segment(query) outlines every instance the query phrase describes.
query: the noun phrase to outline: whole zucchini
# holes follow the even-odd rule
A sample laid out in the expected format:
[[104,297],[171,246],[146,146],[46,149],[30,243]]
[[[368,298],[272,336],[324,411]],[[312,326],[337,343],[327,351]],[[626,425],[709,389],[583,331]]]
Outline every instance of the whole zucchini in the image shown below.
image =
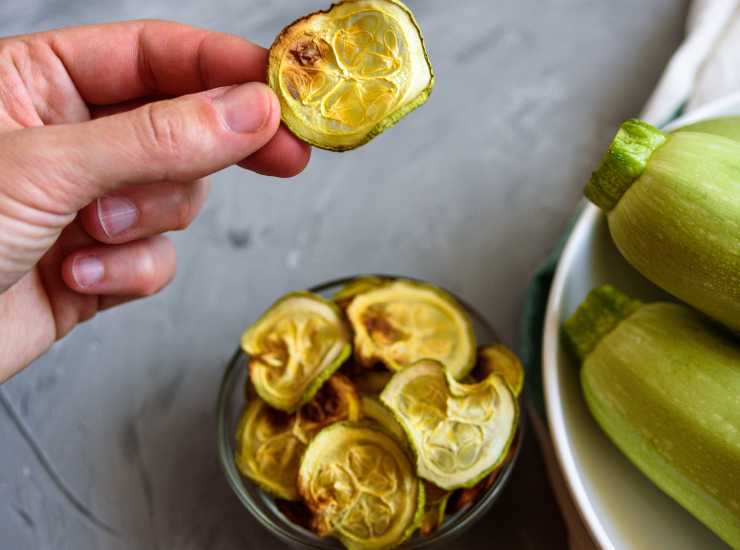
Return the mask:
[[[740,330],[740,143],[727,137],[692,131],[681,131],[668,135],[640,120],[629,120],[622,124],[599,167],[591,177],[585,192],[590,200],[607,212],[609,228],[616,246],[631,265],[658,286],[735,330]],[[734,126],[720,127],[715,123],[706,127],[727,134]]]
[[679,132],[688,131],[712,134],[725,137],[736,141],[740,141],[740,116],[728,116],[704,120],[679,128],[674,131]]
[[688,307],[670,303],[642,304],[607,286],[593,291],[565,325],[565,333],[583,363],[580,376],[586,402],[594,418],[619,449],[651,480],[734,548],[740,549],[740,345],[731,335]]

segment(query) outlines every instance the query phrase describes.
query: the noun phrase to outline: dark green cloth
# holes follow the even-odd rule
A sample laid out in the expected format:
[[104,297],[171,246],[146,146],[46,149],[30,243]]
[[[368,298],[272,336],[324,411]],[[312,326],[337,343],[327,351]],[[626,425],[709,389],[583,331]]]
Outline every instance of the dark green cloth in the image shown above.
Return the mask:
[[561,254],[578,216],[577,214],[570,221],[566,230],[551,253],[538,269],[529,284],[525,301],[521,328],[520,355],[525,367],[525,375],[527,397],[530,402],[534,404],[537,410],[544,416],[545,412],[542,378],[542,355],[543,329],[548,298],[554,276]]

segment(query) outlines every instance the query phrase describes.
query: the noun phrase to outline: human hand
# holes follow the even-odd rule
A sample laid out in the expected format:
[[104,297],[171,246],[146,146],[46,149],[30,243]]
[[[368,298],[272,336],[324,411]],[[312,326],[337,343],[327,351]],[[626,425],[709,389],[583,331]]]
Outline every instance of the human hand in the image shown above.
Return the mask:
[[205,176],[235,163],[262,174],[290,176],[300,172],[308,161],[310,150],[280,125],[280,107],[276,96],[263,83],[268,51],[240,38],[167,22],[141,21],[75,28],[0,39],[0,383],[47,350],[53,342],[101,310],[159,291],[173,278],[176,266],[174,247],[161,233],[185,228],[198,213],[206,194]]

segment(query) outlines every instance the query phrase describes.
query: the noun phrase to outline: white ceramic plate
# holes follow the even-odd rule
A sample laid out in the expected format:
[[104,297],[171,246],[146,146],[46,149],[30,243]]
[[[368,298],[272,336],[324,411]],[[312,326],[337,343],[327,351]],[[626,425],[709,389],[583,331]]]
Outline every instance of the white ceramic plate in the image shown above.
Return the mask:
[[[612,445],[592,418],[582,397],[576,363],[561,341],[561,325],[569,317],[591,289],[605,283],[610,283],[636,297],[649,300],[669,298],[627,264],[615,247],[609,234],[605,216],[594,205],[589,205],[582,213],[567,243],[557,269],[548,301],[543,338],[543,377],[548,419],[558,460],[574,500],[595,541],[605,550],[650,550],[661,548],[676,550],[719,549],[729,548],[707,528],[657,488]],[[740,113],[740,93],[706,106],[674,122],[669,129],[707,118]]]

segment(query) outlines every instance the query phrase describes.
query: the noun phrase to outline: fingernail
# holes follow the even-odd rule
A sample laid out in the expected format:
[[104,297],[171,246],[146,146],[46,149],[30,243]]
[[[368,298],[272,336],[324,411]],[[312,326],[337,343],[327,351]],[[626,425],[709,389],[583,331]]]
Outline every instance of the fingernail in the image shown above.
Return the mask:
[[88,287],[98,282],[102,279],[104,272],[104,267],[102,262],[95,256],[83,256],[75,258],[72,268],[72,272],[74,279],[78,286],[83,288]]
[[122,233],[133,226],[137,222],[139,215],[138,209],[132,201],[123,197],[110,196],[98,199],[97,204],[97,212],[101,226],[108,237],[113,237]]
[[232,131],[238,133],[253,133],[263,128],[269,118],[272,104],[269,90],[264,84],[256,83],[248,83],[230,89],[223,95],[214,99],[214,106],[221,115],[227,127]]

